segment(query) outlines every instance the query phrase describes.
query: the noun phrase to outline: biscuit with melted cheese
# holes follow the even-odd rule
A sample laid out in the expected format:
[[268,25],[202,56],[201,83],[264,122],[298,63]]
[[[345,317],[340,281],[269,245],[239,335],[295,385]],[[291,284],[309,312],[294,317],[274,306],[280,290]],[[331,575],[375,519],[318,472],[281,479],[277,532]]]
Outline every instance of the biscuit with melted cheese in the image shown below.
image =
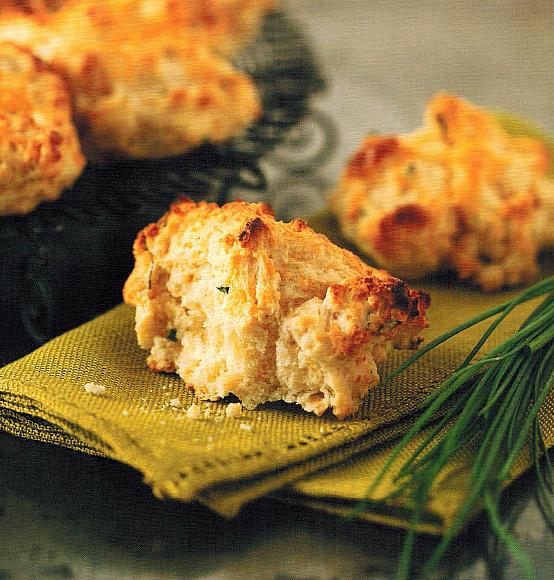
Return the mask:
[[203,36],[193,30],[159,26],[140,14],[138,0],[108,0],[101,2],[84,0],[70,4],[51,14],[33,16],[5,13],[0,28],[0,38],[26,47],[56,70],[67,82],[73,98],[76,119],[84,145],[90,155],[106,154],[142,158],[157,158],[181,154],[205,142],[220,143],[243,132],[261,114],[261,104],[252,80],[214,52],[203,40]]
[[260,27],[264,15],[276,6],[277,0],[136,0],[140,15],[155,24],[166,29],[170,27],[178,33],[184,29],[198,33],[204,42],[220,54],[229,56],[238,52],[248,41],[252,39]]
[[26,51],[8,43],[0,43],[0,214],[25,214],[31,211],[42,201],[57,199],[64,188],[71,186],[83,170],[84,160],[72,120],[70,98],[64,82],[35,57]]
[[537,254],[541,248],[554,245],[554,182],[548,177],[549,155],[544,145],[535,139],[507,134],[493,115],[455,96],[437,94],[428,105],[423,127],[411,134],[392,136],[369,135],[350,160],[330,201],[331,210],[336,215],[343,234],[380,265],[401,277],[416,278],[431,272],[454,269],[462,279],[470,279],[484,290],[492,291],[530,281],[537,275]]

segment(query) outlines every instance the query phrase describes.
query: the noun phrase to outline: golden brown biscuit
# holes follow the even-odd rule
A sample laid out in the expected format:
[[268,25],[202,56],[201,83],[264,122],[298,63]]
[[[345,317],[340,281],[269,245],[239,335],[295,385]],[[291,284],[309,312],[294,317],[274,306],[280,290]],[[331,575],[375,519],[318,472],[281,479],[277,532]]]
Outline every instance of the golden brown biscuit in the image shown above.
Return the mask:
[[178,32],[184,29],[197,32],[205,43],[221,54],[232,55],[241,49],[258,31],[262,19],[266,12],[276,7],[277,0],[137,0],[138,8],[140,15],[158,26],[165,28],[173,28]]
[[376,366],[391,348],[414,348],[419,344],[429,300],[427,294],[410,290],[403,282],[385,272],[368,267],[358,257],[338,247],[297,219],[290,223],[276,222],[268,205],[233,202],[224,206],[185,200],[173,204],[166,215],[140,232],[134,244],[135,266],[123,289],[125,302],[136,307],[136,329],[139,345],[150,352],[147,365],[154,371],[177,372],[201,399],[216,400],[233,392],[248,409],[267,401],[285,400],[320,415],[330,408],[341,419],[357,411],[365,393],[379,381]]
[[412,134],[393,136],[368,136],[350,160],[330,201],[331,208],[337,217],[343,233],[364,252],[396,275],[412,279],[439,270],[455,269],[461,279],[471,279],[484,290],[491,291],[531,280],[537,274],[536,255],[541,248],[554,242],[551,225],[554,219],[554,183],[546,177],[549,165],[547,149],[536,139],[508,135],[492,115],[455,96],[437,94],[428,105],[424,126]]
[[[179,33],[185,28],[201,35],[202,41],[221,54],[232,55],[242,48],[258,31],[263,15],[277,5],[277,0],[133,0],[133,21],[139,19],[166,30],[172,29]],[[38,16],[54,12],[65,6],[81,2],[84,0],[0,0],[0,9],[10,9]],[[96,0],[97,5],[108,3],[117,11],[119,0]],[[127,10],[130,2],[123,0],[123,10]]]
[[53,66],[67,81],[73,97],[76,116],[84,140],[88,148],[134,157],[161,157],[180,154],[206,141],[221,142],[241,133],[260,113],[261,107],[252,81],[212,52],[195,33],[176,32],[170,27],[165,29],[138,15],[138,0],[111,0],[104,2],[82,0],[68,5],[48,17],[35,18],[19,16],[6,17],[0,29],[0,37],[28,47],[38,56]]
[[69,94],[62,80],[46,68],[38,59],[16,46],[6,43],[0,43],[0,214],[24,214],[30,212],[42,201],[57,199],[62,190],[72,184],[82,171],[84,161],[72,120]]

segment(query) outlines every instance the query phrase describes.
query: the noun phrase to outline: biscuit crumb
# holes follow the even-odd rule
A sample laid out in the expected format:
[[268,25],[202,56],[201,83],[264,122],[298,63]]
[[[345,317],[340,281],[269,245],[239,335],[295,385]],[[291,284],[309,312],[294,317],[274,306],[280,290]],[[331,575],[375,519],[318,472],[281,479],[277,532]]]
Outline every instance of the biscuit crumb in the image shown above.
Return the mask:
[[123,409],[121,413],[122,415],[126,417],[129,416],[129,411],[127,409]]
[[239,426],[240,429],[247,431],[251,431],[252,429],[252,425],[244,423],[241,423]]
[[186,414],[188,419],[197,419],[199,418],[201,414],[201,410],[199,406],[195,404],[192,404],[187,410]]
[[179,398],[175,398],[170,400],[170,406],[177,409],[182,408],[182,404]]
[[211,413],[209,409],[205,409],[204,413],[204,417],[207,419],[209,419],[211,417]]
[[230,403],[226,408],[226,409],[225,413],[227,417],[238,417],[241,415],[242,409],[242,404],[240,403]]
[[105,394],[106,390],[106,387],[102,385],[90,382],[91,383],[86,383],[84,386],[85,391],[86,391],[91,394],[96,395],[101,395]]

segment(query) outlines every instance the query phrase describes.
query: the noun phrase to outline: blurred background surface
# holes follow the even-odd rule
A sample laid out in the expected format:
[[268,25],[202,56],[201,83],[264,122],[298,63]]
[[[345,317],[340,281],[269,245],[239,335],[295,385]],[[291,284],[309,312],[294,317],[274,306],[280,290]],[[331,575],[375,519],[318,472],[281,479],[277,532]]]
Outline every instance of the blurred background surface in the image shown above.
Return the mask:
[[554,9],[550,0],[491,0],[484,2],[473,0],[453,0],[442,2],[427,0],[406,2],[378,0],[287,0],[285,4],[312,39],[331,87],[321,102],[321,108],[334,117],[340,134],[340,146],[336,155],[336,168],[340,166],[367,132],[409,132],[421,124],[425,102],[437,91],[451,92],[490,109],[510,111],[523,116],[554,133],[553,89],[554,85]]

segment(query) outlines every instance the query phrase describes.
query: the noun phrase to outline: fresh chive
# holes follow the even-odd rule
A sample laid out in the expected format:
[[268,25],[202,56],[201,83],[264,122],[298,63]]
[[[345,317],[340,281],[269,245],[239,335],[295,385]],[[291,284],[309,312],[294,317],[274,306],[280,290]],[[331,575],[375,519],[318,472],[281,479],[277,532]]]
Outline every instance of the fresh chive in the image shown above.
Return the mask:
[[215,288],[220,292],[225,294],[229,294],[230,288],[229,286],[219,286]]
[[[370,497],[400,455],[415,437],[435,423],[395,476],[397,487],[388,497],[402,497],[413,509],[396,576],[401,579],[410,577],[413,546],[417,528],[437,477],[452,458],[464,449],[472,451],[472,465],[468,480],[466,497],[452,523],[421,572],[423,577],[436,567],[455,536],[471,518],[477,506],[482,505],[487,513],[492,530],[518,561],[524,577],[533,578],[533,571],[529,559],[502,522],[498,506],[502,489],[509,480],[515,462],[524,445],[529,444],[537,482],[537,502],[547,522],[554,528],[554,512],[548,498],[553,489],[551,467],[538,418],[539,412],[554,383],[554,275],[529,288],[513,299],[481,313],[432,341],[385,378],[386,382],[397,376],[431,350],[463,331],[487,319],[495,317],[460,365],[421,405],[419,417],[391,452],[384,465],[367,490],[366,498]],[[488,339],[500,324],[518,305],[541,296],[546,296],[514,334],[480,358],[475,359]],[[356,511],[362,511],[366,505],[361,501]]]

